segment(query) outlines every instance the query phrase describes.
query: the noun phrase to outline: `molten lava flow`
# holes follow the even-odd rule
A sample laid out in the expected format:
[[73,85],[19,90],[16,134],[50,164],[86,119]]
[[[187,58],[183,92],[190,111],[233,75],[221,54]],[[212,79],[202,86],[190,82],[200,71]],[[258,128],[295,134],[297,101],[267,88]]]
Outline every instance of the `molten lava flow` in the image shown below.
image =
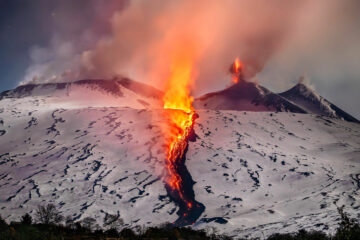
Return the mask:
[[193,72],[193,57],[190,51],[182,50],[173,55],[172,64],[170,70],[170,74],[163,98],[164,105],[164,109],[168,109],[166,112],[169,122],[170,129],[167,133],[167,152],[166,163],[167,175],[166,182],[171,196],[179,205],[180,209],[178,213],[179,217],[175,224],[180,225],[192,224],[200,215],[204,208],[203,205],[195,201],[194,196],[191,177],[184,164],[185,158],[185,153],[187,150],[189,138],[193,130],[194,121],[197,116],[192,105],[193,99],[190,95],[190,86],[192,82]]
[[182,111],[171,111],[170,116],[174,117],[172,118],[173,137],[170,141],[168,146],[167,159],[168,183],[171,189],[177,193],[179,198],[184,202],[189,209],[192,207],[192,202],[187,199],[184,195],[184,181],[180,175],[178,169],[184,156],[185,151],[188,143],[188,138],[191,131],[192,131],[194,119],[194,112],[187,113]]
[[232,73],[233,77],[232,77],[234,85],[235,84],[239,82],[239,77],[241,73],[242,69],[242,64],[238,58],[237,57],[231,67],[230,72]]
[[176,160],[179,160],[182,156],[187,144],[187,137],[193,126],[193,119],[194,113],[192,105],[193,98],[190,95],[190,90],[189,90],[192,78],[193,57],[188,50],[180,49],[173,54],[172,64],[170,71],[171,72],[163,99],[165,109],[174,109],[175,111],[167,111],[170,121],[170,130],[168,144],[167,165],[169,177],[168,183],[170,187],[177,190],[181,197],[181,179],[176,172],[174,166],[176,164]]

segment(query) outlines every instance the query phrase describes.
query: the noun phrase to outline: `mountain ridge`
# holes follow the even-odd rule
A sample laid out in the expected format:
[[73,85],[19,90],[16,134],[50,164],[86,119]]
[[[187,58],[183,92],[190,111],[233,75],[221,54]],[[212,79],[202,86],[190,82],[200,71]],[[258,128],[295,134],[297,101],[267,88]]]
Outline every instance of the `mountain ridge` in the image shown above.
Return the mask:
[[223,90],[206,94],[196,99],[194,103],[195,108],[200,108],[218,110],[229,110],[252,111],[272,111],[283,112],[306,113],[304,110],[294,104],[291,103],[282,97],[272,92],[266,88],[257,84],[253,82],[239,81],[238,83],[231,86]]
[[[195,109],[230,110],[264,112],[287,112],[322,115],[333,118],[337,118],[352,122],[360,123],[360,121],[348,113],[338,107],[317,93],[310,87],[306,84],[300,82],[288,90],[280,93],[275,93],[256,83],[242,80],[237,83],[230,86],[222,90],[208,93],[194,99],[194,105]],[[100,91],[115,98],[125,97],[123,93],[124,89],[128,90],[139,96],[138,102],[146,108],[153,107],[158,108],[162,108],[162,100],[163,92],[147,84],[138,82],[127,78],[115,78],[113,79],[88,79],[71,82],[35,84],[22,85],[11,90],[3,91],[0,95],[0,100],[7,98],[18,98],[37,95],[50,95],[57,91],[64,91],[63,96],[69,95],[72,87],[86,87],[91,90]],[[148,99],[152,99],[151,103],[149,103]],[[142,108],[140,105],[135,108]],[[155,105],[152,100],[155,100]]]

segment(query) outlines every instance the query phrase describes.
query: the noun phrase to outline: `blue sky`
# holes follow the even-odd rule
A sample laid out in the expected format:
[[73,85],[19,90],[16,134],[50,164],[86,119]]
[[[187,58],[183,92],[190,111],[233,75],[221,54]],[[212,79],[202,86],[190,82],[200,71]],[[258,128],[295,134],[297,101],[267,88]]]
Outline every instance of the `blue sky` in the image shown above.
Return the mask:
[[[38,6],[30,1],[12,0],[0,0],[0,73],[1,77],[0,88],[2,90],[10,89],[16,86],[17,84],[22,78],[24,76],[25,70],[30,63],[29,54],[29,48],[32,46],[37,44],[42,45],[47,44],[51,30],[51,13],[53,9],[49,5],[47,10],[39,9]],[[44,14],[46,11],[48,15]]]

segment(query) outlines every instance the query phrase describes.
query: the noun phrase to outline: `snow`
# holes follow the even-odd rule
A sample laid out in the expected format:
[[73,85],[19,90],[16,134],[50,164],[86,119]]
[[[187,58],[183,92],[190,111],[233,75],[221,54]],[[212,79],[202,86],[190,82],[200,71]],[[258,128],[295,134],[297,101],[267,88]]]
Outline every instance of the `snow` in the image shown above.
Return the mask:
[[[0,103],[0,214],[8,221],[17,220],[25,213],[33,214],[39,204],[54,203],[64,216],[71,216],[78,221],[88,216],[95,217],[101,226],[105,213],[115,214],[119,213],[128,227],[159,225],[165,222],[175,222],[177,207],[167,195],[163,182],[165,150],[163,129],[166,121],[158,100],[120,85],[122,95],[116,96],[101,89],[93,89],[85,85],[49,91],[48,95],[41,92],[24,96],[3,98]],[[337,226],[339,216],[335,207],[345,205],[345,211],[356,217],[360,216],[360,170],[359,166],[360,146],[360,124],[309,114],[231,111],[225,110],[198,110],[199,117],[196,121],[195,132],[198,136],[196,142],[190,142],[186,165],[195,183],[194,188],[196,200],[206,206],[205,211],[193,227],[200,229],[214,227],[223,233],[238,237],[247,236],[263,238],[275,232],[293,232],[302,228],[322,230],[330,232]],[[214,218],[226,221],[210,221]]]
[[355,217],[359,216],[359,184],[360,128],[357,124],[306,114],[278,113],[255,113],[231,111],[209,111],[200,111],[195,130],[200,139],[196,143],[191,143],[187,155],[187,166],[195,182],[194,188],[197,200],[207,206],[203,216],[207,218],[221,217],[228,220],[227,224],[220,225],[216,223],[197,223],[197,227],[202,228],[209,225],[217,228],[222,232],[237,236],[263,237],[275,232],[293,232],[302,228],[333,231],[337,224],[338,215],[336,207],[345,204],[349,212]]

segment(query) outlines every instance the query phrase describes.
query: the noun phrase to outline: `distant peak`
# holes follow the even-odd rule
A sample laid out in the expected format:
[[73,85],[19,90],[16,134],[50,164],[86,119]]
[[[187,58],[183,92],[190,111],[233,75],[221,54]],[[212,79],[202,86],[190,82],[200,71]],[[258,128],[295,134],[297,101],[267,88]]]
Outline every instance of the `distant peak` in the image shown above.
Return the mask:
[[295,96],[293,95],[301,96],[314,100],[319,101],[321,100],[321,96],[316,92],[314,86],[310,84],[309,79],[305,76],[301,76],[297,84],[288,90],[282,93],[282,94],[286,95],[290,95]]

